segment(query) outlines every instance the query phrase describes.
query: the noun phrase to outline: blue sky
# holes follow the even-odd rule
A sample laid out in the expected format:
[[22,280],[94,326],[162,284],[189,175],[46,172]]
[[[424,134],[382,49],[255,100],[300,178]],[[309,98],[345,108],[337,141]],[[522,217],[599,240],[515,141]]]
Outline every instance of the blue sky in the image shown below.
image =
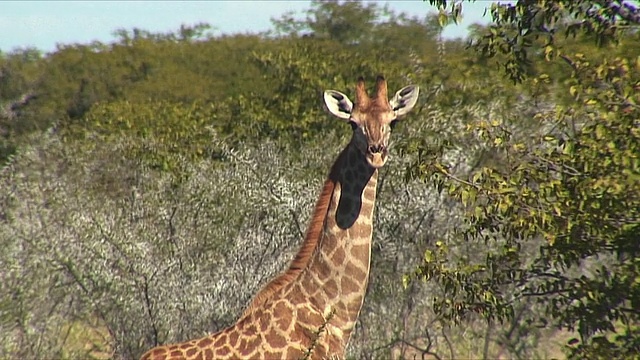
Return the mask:
[[[194,24],[205,21],[214,27],[213,35],[266,31],[271,28],[271,18],[278,18],[286,12],[292,10],[300,13],[310,7],[310,1],[217,1],[0,1],[0,50],[5,53],[18,48],[35,47],[45,52],[55,51],[56,44],[89,43],[95,40],[108,43],[114,39],[113,31],[122,28],[130,30],[135,27],[153,32],[167,32],[177,30],[181,24]],[[464,3],[463,21],[461,25],[448,27],[443,34],[448,38],[465,36],[467,26],[476,22],[486,22],[488,15],[482,18],[484,8],[490,5],[491,1],[477,1],[473,3]],[[391,9],[398,13],[404,12],[412,16],[424,17],[428,12],[435,12],[435,8],[420,0],[394,0],[392,1],[375,1],[381,5],[388,4]]]

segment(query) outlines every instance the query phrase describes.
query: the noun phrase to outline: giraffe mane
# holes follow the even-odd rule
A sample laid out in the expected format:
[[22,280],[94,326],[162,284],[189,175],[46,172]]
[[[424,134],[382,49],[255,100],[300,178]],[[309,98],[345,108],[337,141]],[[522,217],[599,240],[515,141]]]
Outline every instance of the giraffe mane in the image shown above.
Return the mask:
[[[304,240],[298,252],[286,270],[273,279],[258,292],[242,315],[241,318],[250,313],[252,309],[263,304],[271,295],[294,280],[307,266],[314,253],[322,234],[326,216],[335,186],[335,181],[338,161],[337,160],[325,182],[312,214],[309,226],[306,232]],[[345,151],[339,155],[340,159]]]

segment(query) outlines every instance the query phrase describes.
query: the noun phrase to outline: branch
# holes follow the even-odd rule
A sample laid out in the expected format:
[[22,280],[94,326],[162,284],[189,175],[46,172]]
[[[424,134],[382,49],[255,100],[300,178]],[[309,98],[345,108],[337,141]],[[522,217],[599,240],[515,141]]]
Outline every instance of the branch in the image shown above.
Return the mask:
[[294,221],[296,228],[298,231],[300,238],[303,238],[304,240],[305,235],[303,230],[301,226],[297,215],[295,211],[291,209],[289,209],[289,211]]
[[16,119],[17,115],[16,110],[27,105],[30,101],[36,98],[36,95],[31,91],[25,93],[17,99],[9,102],[2,107],[2,111],[0,114],[0,116],[10,120]]
[[624,20],[630,23],[635,24],[640,24],[640,9],[635,7],[628,3],[617,1],[616,2],[609,0],[599,0],[595,2],[602,8],[610,10],[613,15],[613,17],[618,16]]
[[439,166],[436,166],[436,169],[441,173],[449,178],[458,182],[474,188],[481,191],[481,187],[468,181],[461,179],[450,173],[445,169]]
[[582,176],[586,175],[576,169],[572,167],[565,164],[561,164],[559,165],[543,157],[532,155],[530,155],[532,160],[538,160],[546,164],[556,171],[562,173],[573,176]]
[[554,295],[558,295],[571,292],[574,289],[559,289],[557,290],[553,290],[538,292],[522,292],[521,295],[524,296],[541,296]]
[[400,342],[422,353],[422,359],[425,359],[426,354],[431,356],[437,360],[442,360],[442,359],[437,353],[430,351],[430,347],[431,348],[433,344],[431,339],[427,331],[427,337],[428,343],[427,348],[422,348],[406,340],[402,339],[401,338]]
[[[153,312],[153,305],[152,298],[149,293],[150,293],[149,288],[149,282],[147,279],[146,275],[142,277],[144,281],[143,284],[143,288],[144,302],[147,314],[149,317],[152,327],[152,331],[154,343],[154,347],[160,344],[159,337],[159,333]],[[157,270],[152,274],[152,278],[156,274]]]

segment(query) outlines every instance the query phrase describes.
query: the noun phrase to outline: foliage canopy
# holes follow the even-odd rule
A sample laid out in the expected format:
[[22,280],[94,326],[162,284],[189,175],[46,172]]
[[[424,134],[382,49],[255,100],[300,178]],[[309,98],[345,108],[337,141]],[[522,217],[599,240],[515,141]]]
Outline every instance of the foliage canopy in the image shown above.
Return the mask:
[[640,353],[639,211],[640,207],[640,17],[637,6],[623,1],[522,0],[489,8],[493,24],[473,27],[469,42],[441,39],[441,26],[455,21],[466,3],[430,0],[441,12],[419,19],[365,2],[313,1],[303,20],[292,13],[274,21],[274,33],[212,37],[209,24],[184,25],[174,33],[153,34],[142,29],[116,30],[114,44],[63,45],[50,55],[31,48],[0,55],[0,244],[0,334],[0,357],[133,358],[157,343],[181,341],[232,323],[254,292],[290,259],[302,234],[317,190],[332,158],[350,137],[349,126],[322,114],[321,91],[332,88],[349,94],[357,77],[373,78],[382,71],[394,90],[413,82],[424,90],[415,113],[394,128],[393,160],[381,172],[370,289],[348,354],[355,358],[407,358],[429,354],[441,358],[510,356],[516,358],[559,356],[550,344],[561,337],[566,354],[575,358],[628,358]]

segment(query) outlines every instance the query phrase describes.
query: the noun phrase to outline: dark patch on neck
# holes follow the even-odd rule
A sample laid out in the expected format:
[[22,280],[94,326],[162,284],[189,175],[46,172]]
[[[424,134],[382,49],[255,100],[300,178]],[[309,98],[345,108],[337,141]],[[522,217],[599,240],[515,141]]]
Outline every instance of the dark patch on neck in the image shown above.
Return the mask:
[[374,168],[370,166],[365,157],[356,147],[353,143],[350,143],[340,156],[336,163],[341,165],[334,168],[331,174],[332,180],[341,185],[341,193],[336,214],[336,223],[342,229],[347,229],[354,225],[359,215],[362,208],[362,193],[375,172]]

